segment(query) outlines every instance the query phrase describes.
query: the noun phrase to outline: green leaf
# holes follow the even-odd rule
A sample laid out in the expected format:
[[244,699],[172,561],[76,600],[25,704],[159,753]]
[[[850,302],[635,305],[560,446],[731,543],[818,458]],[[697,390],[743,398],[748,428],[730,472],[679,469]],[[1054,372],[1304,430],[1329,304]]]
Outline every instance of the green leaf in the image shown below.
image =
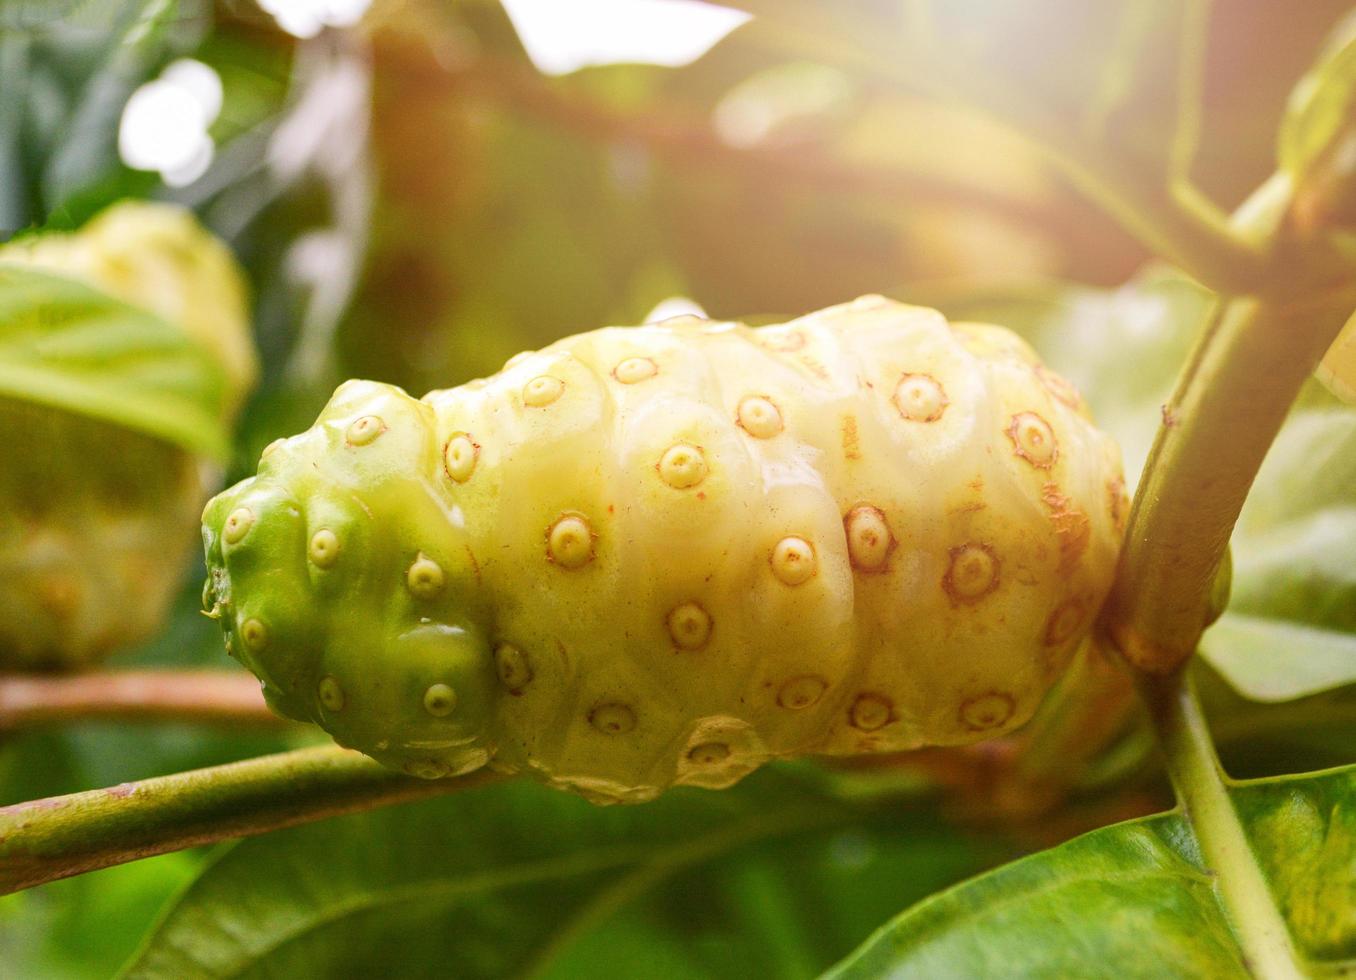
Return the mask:
[[1202,638],[1202,654],[1238,692],[1257,701],[1278,701],[1299,698],[1356,682],[1356,568],[1350,559],[1356,548],[1356,410],[1320,403],[1297,407],[1269,453],[1242,514],[1233,539],[1233,593],[1228,613]]
[[114,422],[213,457],[224,458],[230,442],[224,424],[225,377],[211,353],[179,330],[150,314],[79,282],[25,268],[0,264],[0,394]]
[[124,974],[127,978],[402,976],[498,977],[535,971],[546,976],[666,976],[808,975],[834,962],[894,910],[999,859],[999,845],[972,843],[926,812],[912,812],[897,797],[887,805],[843,802],[799,768],[764,770],[729,792],[677,790],[646,806],[603,808],[526,781],[254,838],[227,851],[181,896]]
[[[1123,978],[1173,976],[1250,977],[1215,892],[1212,873],[1203,864],[1191,826],[1180,812],[1174,812],[1105,828],[1014,863],[929,898],[886,925],[828,976],[838,978],[964,976]],[[1230,792],[1274,899],[1289,925],[1295,944],[1314,966],[1335,974],[1356,964],[1356,766],[1317,774],[1238,784]]]

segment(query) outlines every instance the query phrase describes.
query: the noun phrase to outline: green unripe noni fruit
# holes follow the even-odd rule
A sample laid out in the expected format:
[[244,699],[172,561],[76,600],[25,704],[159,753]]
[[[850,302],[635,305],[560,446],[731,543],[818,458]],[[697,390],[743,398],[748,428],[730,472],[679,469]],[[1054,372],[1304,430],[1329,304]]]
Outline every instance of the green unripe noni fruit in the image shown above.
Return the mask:
[[[94,661],[114,649],[139,642],[156,632],[179,584],[204,497],[219,483],[219,471],[208,461],[168,441],[88,414],[0,395],[0,433],[4,442],[0,479],[0,669],[70,667]],[[81,282],[152,313],[192,337],[218,363],[226,380],[221,412],[229,421],[252,383],[256,369],[242,277],[227,248],[201,228],[188,212],[174,206],[129,202],[111,207],[74,234],[41,234],[0,247],[0,264],[53,274]]]
[[256,672],[278,711],[321,724],[341,742],[421,777],[462,773],[483,765],[532,774],[600,801],[646,801],[671,784],[726,786],[771,758],[811,753],[848,754],[969,743],[1004,733],[1026,721],[1089,629],[1111,580],[1126,502],[1116,446],[1090,424],[1078,394],[1006,329],[948,322],[937,312],[870,297],[762,329],[688,318],[645,327],[600,329],[512,359],[499,375],[415,400],[395,387],[356,380],[341,386],[312,429],[266,449],[257,475],[215,498],[204,513],[209,608],[226,630],[228,650]]

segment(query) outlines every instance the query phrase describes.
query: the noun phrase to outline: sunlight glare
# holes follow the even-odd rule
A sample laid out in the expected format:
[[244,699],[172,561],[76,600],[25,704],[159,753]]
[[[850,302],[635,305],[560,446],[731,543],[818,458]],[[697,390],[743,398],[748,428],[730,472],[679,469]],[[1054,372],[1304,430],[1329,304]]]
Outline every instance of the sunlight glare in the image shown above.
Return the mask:
[[157,171],[168,186],[185,186],[203,174],[212,160],[214,148],[208,129],[219,113],[222,105],[222,85],[217,72],[204,63],[190,59],[180,59],[167,66],[158,78],[144,84],[134,91],[124,107],[119,126],[118,143],[120,157],[127,166],[137,170]]
[[696,60],[734,29],[750,19],[748,13],[692,0],[501,0],[532,62],[546,75],[564,75],[584,67],[622,63],[644,63],[677,68]]
[[700,305],[690,298],[679,296],[673,296],[660,301],[645,317],[642,322],[646,324],[652,324],[676,317],[691,315],[705,318],[708,314]]
[[371,0],[258,0],[260,8],[272,15],[280,28],[296,37],[306,39],[317,35],[326,27],[340,28],[356,25],[370,5]]

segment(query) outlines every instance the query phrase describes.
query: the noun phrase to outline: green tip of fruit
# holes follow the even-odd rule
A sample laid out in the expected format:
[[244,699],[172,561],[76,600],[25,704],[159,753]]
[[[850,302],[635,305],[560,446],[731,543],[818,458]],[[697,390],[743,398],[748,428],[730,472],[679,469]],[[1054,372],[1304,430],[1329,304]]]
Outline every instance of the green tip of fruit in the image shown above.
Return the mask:
[[203,605],[224,629],[227,651],[260,677],[268,703],[281,714],[319,723],[338,741],[415,775],[444,775],[483,765],[489,755],[483,744],[491,703],[498,689],[492,652],[468,596],[474,578],[429,475],[440,472],[430,410],[394,387],[352,381],[339,389],[310,431],[270,445],[256,475],[214,497],[202,515],[208,577]]

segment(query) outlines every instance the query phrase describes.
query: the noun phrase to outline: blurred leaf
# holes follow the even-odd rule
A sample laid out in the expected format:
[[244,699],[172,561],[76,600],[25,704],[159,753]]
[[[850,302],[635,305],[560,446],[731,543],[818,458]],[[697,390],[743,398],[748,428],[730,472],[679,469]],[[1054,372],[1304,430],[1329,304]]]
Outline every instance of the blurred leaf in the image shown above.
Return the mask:
[[178,330],[150,314],[81,283],[22,267],[0,265],[0,393],[111,421],[214,457],[225,458],[229,441],[222,421],[226,379],[212,354]]
[[72,116],[65,122],[60,142],[48,160],[44,177],[46,195],[51,205],[58,206],[86,186],[105,176],[111,165],[117,166],[116,139],[122,109],[135,87],[145,76],[161,49],[165,33],[177,9],[176,0],[137,0],[117,6],[131,16],[118,17],[121,29],[101,66],[85,83]]
[[134,952],[141,932],[169,898],[189,881],[204,859],[200,852],[179,852],[109,869],[0,897],[0,949],[4,949],[3,968],[6,976],[38,978],[45,980],[106,980],[114,966]]
[[1356,410],[1331,406],[1297,408],[1271,448],[1241,516],[1233,540],[1233,593],[1228,613],[1202,638],[1202,653],[1240,693],[1259,701],[1276,701],[1302,697],[1356,681],[1356,568],[1350,558],[1356,550]]
[[[926,900],[889,923],[828,976],[836,977],[989,976],[1117,978],[1174,976],[1251,977],[1239,951],[1188,821],[1175,812],[1109,827],[1009,865]],[[1297,947],[1319,967],[1336,974],[1356,963],[1356,767],[1239,785],[1230,791],[1276,903],[1288,921]]]
[[1301,183],[1315,166],[1335,149],[1334,142],[1345,132],[1350,132],[1356,109],[1356,17],[1349,15],[1332,35],[1320,61],[1302,78],[1293,91],[1279,130],[1277,154],[1280,168]]
[[646,806],[602,808],[528,781],[343,819],[245,841],[220,857],[183,895],[126,973],[127,977],[443,975],[499,977],[535,970],[549,976],[806,976],[831,963],[894,908],[992,862],[1000,852],[996,844],[972,844],[923,812],[846,804],[785,769],[761,772],[731,791],[677,790]]

